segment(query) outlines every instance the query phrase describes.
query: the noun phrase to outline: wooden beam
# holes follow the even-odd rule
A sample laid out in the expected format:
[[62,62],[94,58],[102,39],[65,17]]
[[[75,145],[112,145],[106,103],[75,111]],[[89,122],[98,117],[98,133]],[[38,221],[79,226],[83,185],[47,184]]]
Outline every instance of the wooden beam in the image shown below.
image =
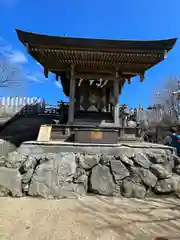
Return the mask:
[[[78,46],[80,47],[76,47],[72,48],[71,46],[72,51],[76,51],[83,52],[83,51],[96,52],[104,53],[104,52],[108,53],[112,53],[133,54],[152,54],[152,53],[157,55],[161,55],[163,51],[164,50],[160,50],[140,49],[126,49],[118,48],[111,50],[113,49],[110,49],[106,48],[106,51],[99,51],[99,48],[88,47],[84,47]],[[33,45],[31,42],[31,51],[37,51],[38,49],[44,51],[48,49],[48,50],[55,51],[70,51],[69,48],[70,50],[69,46],[55,45],[49,45],[37,44],[39,45],[35,44]]]
[[[111,76],[114,80],[114,74],[110,73],[110,70],[108,74],[107,73],[109,69],[105,70],[107,71],[103,71],[103,69],[98,69],[100,70],[93,68],[95,69],[89,69],[92,71],[87,70],[82,67],[83,68],[76,68],[76,76],[85,75],[93,76],[96,75],[92,72],[96,72],[97,75],[102,76]],[[120,75],[125,76],[135,76],[140,74],[138,73],[142,70],[145,71],[143,70],[147,68],[142,68],[142,65],[141,68],[133,68],[135,67],[129,68],[120,67],[122,74]],[[48,67],[49,71],[54,72],[52,73],[64,72],[68,72],[71,70],[66,66],[61,66],[61,65],[58,67]]]
[[[129,58],[129,59],[134,57],[136,58],[140,57],[139,58],[145,57],[143,58],[160,58],[164,55],[162,53],[163,51],[156,53],[158,52],[150,52],[152,51],[146,52],[129,52],[125,53],[121,52],[108,52],[102,51],[104,52],[97,51],[93,51],[83,50],[85,51],[72,50],[68,49],[68,50],[57,49],[53,50],[47,49],[39,49],[35,48],[34,51],[39,51],[42,53],[47,54],[45,53],[52,54],[50,53],[62,56],[73,56],[72,60],[73,58],[74,60],[74,56],[77,56],[78,58],[82,58],[82,54],[83,52],[83,57],[86,56],[96,56],[100,57],[109,56],[109,58],[118,58],[122,57],[125,58],[125,57]],[[108,60],[107,58],[106,60]],[[33,49],[32,50],[33,52]]]
[[[84,81],[94,80],[98,80],[102,79],[104,81],[109,80],[107,81],[112,81],[116,80],[116,77],[115,77],[111,75],[95,74],[75,74],[74,77],[76,79],[82,79]],[[119,78],[119,81],[121,82],[125,81],[123,80],[128,78],[128,77],[126,74],[125,76],[121,74]],[[131,76],[129,76],[129,79],[131,79],[131,77],[132,77],[138,74],[139,73],[135,73]]]
[[75,79],[91,80],[97,80],[101,79],[106,80],[115,80],[115,77],[111,75],[96,74],[75,74]]
[[[83,59],[63,59],[51,56],[51,57],[46,56],[44,64],[46,64],[47,67],[48,65],[48,69],[59,69],[60,66],[70,66],[73,64],[78,67],[81,66],[85,65],[87,66],[88,64],[92,66],[101,66],[101,65],[105,67],[105,69],[112,69],[118,67],[122,72],[122,68],[128,69],[128,65],[130,67],[129,70],[133,68],[131,67],[137,67],[141,69],[142,68],[147,68],[157,63],[160,59],[158,59],[155,61],[149,61],[141,63],[140,61],[128,61],[117,60],[119,61],[114,60],[110,61],[100,60],[96,60],[92,61],[88,59],[87,60]],[[42,59],[38,59],[40,60],[41,63],[42,61]],[[89,68],[90,69],[93,67]],[[58,65],[57,63],[58,61]]]
[[[96,71],[92,69],[86,70],[88,69],[79,68],[79,70],[76,66],[76,71],[75,76],[77,77],[86,76],[84,77],[90,76],[91,78],[95,76],[106,77],[110,77],[114,78],[114,71],[113,71],[110,69],[104,70],[100,70],[96,69]],[[121,69],[120,75],[123,76],[127,76],[129,75],[134,76],[139,74],[139,69],[138,71],[134,71],[126,69],[127,70],[123,71]],[[69,67],[67,68],[48,68],[49,70],[50,71],[58,73],[63,72],[69,73],[72,70]]]

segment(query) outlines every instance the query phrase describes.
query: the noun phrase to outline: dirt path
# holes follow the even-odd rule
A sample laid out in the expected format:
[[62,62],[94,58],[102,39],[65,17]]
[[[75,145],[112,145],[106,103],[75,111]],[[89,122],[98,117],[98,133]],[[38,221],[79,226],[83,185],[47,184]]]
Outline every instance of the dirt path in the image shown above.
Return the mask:
[[131,240],[136,239],[140,240],[153,239],[158,236],[165,236],[170,238],[168,239],[180,239],[180,200],[170,199],[153,199],[145,200],[112,198],[88,196],[88,197],[77,200],[63,199],[65,200],[48,200],[24,198],[20,199],[0,198],[0,240],[51,240],[70,240],[85,239],[114,240],[118,239],[123,240]]

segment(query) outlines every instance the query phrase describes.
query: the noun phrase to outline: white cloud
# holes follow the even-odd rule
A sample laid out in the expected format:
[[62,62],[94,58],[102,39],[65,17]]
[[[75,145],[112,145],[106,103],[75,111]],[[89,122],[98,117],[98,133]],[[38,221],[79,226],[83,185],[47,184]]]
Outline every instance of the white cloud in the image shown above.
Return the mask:
[[42,74],[38,72],[34,73],[28,73],[26,74],[26,78],[31,81],[37,83],[43,83],[44,82],[44,78]]
[[22,64],[29,62],[28,61],[25,55],[23,55],[25,54],[19,51],[15,51],[13,52],[9,55],[8,56],[8,57],[10,61],[15,63]]
[[60,82],[58,81],[55,82],[55,83],[58,88],[62,89],[62,86]]
[[0,38],[0,54],[7,58],[7,59],[13,63],[19,64],[23,64],[28,62],[28,60],[24,53],[20,51],[13,49],[13,47],[9,44],[1,37]]
[[36,76],[32,74],[28,74],[30,75],[26,75],[26,78],[31,81],[34,82],[36,82],[41,83],[40,79]]

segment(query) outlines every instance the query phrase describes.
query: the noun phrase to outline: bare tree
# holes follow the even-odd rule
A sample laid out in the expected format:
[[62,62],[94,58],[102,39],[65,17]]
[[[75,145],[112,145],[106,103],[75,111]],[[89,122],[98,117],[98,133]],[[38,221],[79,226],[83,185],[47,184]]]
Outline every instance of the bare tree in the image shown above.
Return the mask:
[[16,65],[16,64],[12,62],[4,55],[2,50],[7,48],[8,46],[5,44],[1,42],[0,43],[0,88],[16,88],[21,86],[22,85],[23,73],[23,72],[20,67]]
[[160,89],[160,91],[156,93],[155,102],[156,104],[160,105],[163,110],[164,116],[166,119],[169,118],[174,121],[177,119],[178,119],[179,115],[180,103],[178,99],[178,94],[180,77],[174,76],[175,77],[171,77],[165,80],[164,86]]
[[154,93],[153,95],[153,99],[152,104],[149,108],[144,111],[140,112],[140,121],[140,125],[142,128],[144,132],[144,136],[150,141],[159,142],[159,143],[163,143],[164,138],[169,134],[169,127],[175,126],[180,118],[180,97],[180,83],[180,77],[175,76],[173,77],[167,78],[162,86],[159,90],[159,91]]
[[0,88],[9,88],[16,87],[14,88],[20,87],[22,83],[21,84],[22,75],[21,70],[16,66],[7,60],[5,59],[0,59]]

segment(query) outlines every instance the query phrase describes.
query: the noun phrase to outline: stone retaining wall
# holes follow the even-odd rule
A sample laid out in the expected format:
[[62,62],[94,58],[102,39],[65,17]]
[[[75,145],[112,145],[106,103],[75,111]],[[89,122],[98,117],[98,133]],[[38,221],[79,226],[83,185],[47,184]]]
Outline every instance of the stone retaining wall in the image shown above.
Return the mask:
[[174,154],[170,148],[146,148],[139,144],[143,147],[121,146],[114,151],[114,155],[101,152],[97,153],[85,153],[77,151],[71,152],[60,152],[54,151],[46,153],[46,146],[33,146],[23,145],[15,151],[11,152],[7,156],[1,157],[0,176],[0,196],[11,195],[15,197],[19,197],[26,195],[48,198],[74,198],[86,195],[88,192],[108,196],[118,196],[142,198],[149,196],[161,194],[172,194],[178,197],[180,196],[180,159]]

